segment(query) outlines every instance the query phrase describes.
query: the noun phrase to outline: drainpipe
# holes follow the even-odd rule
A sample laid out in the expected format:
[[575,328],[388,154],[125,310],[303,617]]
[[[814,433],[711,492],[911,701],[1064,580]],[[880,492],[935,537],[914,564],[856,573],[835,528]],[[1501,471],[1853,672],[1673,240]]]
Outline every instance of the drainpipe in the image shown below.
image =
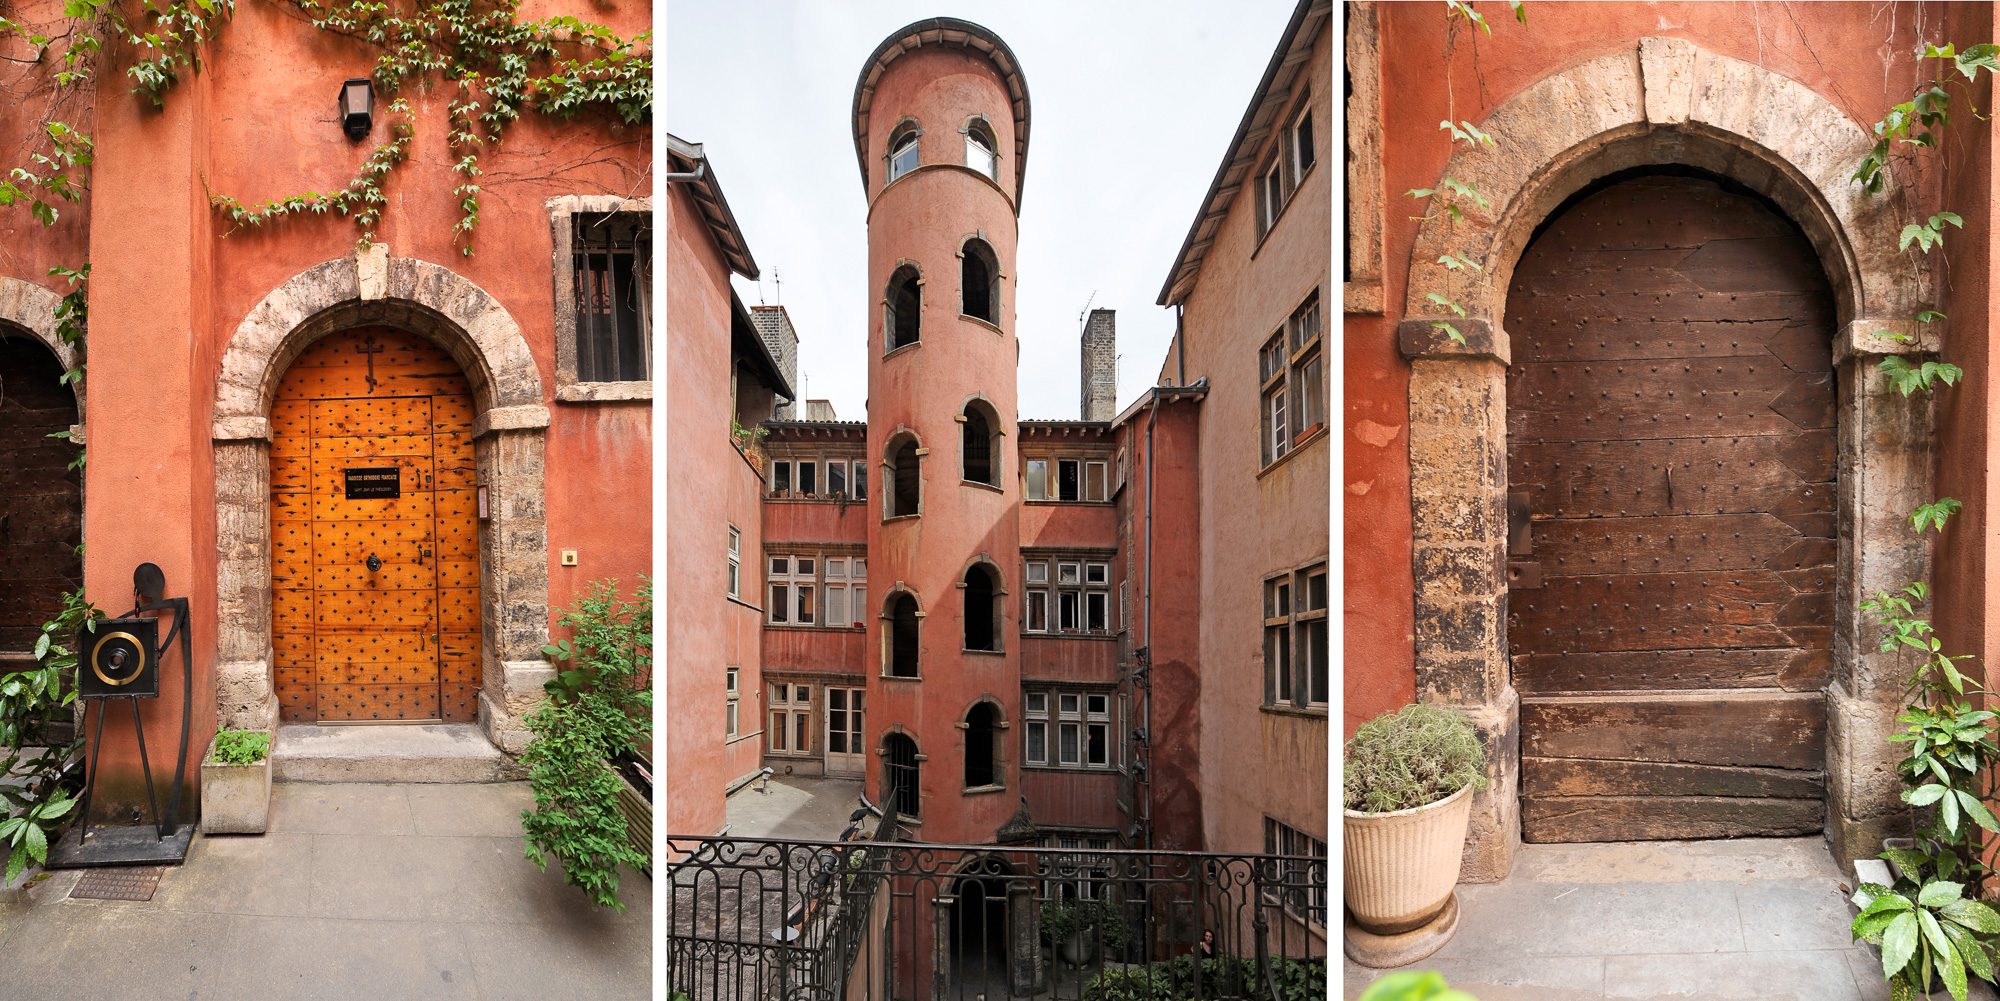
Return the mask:
[[687,182],[700,181],[705,175],[707,161],[703,160],[693,172],[683,173],[667,173],[662,176],[666,183]]
[[1145,789],[1141,822],[1147,851],[1153,848],[1152,807],[1154,780],[1151,764],[1151,750],[1154,734],[1150,720],[1152,671],[1155,661],[1151,637],[1153,565],[1155,561],[1153,523],[1155,476],[1154,426],[1156,421],[1160,394],[1157,387],[1153,389],[1146,432],[1146,487],[1145,536],[1146,558],[1143,601],[1144,611],[1144,635],[1147,658],[1143,680],[1145,695],[1142,705],[1142,722],[1147,738],[1144,747]]

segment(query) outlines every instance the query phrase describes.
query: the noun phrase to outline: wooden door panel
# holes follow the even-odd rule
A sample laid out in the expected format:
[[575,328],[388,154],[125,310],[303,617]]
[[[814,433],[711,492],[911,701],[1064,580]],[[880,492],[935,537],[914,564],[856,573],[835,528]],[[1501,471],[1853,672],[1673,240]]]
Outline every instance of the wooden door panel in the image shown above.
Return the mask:
[[30,338],[10,337],[0,328],[0,653],[31,652],[45,623],[60,615],[64,594],[82,589],[82,492],[80,471],[68,469],[79,453],[76,445],[50,435],[65,433],[79,421],[73,391],[62,383],[64,368],[44,345]]
[[433,452],[433,436],[426,434],[412,435],[396,435],[317,438],[313,441],[311,452],[314,459],[392,456],[431,456]]
[[[273,600],[279,698],[284,719],[314,721],[471,720],[477,717],[480,611],[470,429],[475,413],[469,385],[446,352],[420,337],[384,326],[332,334],[311,346],[286,373],[273,409],[272,498],[277,594]],[[396,467],[398,497],[347,497],[347,469]],[[365,565],[370,554],[381,562],[377,571]],[[440,472],[446,491],[440,504]]]
[[1825,701],[1821,693],[1741,692],[1662,694],[1645,697],[1584,696],[1522,699],[1523,754],[1543,757],[1668,762],[1803,769],[1819,769],[1825,728]]
[[394,685],[319,685],[319,719],[355,722],[439,719],[439,688],[435,682],[424,684]]
[[479,590],[475,587],[453,588],[441,588],[438,592],[440,626],[443,630],[461,632],[477,632],[482,616]]
[[1697,178],[1643,177],[1615,183],[1575,200],[1523,253],[1505,307],[1515,358],[1508,380],[1509,490],[1527,499],[1527,550],[1509,558],[1539,564],[1539,583],[1509,592],[1508,639],[1513,682],[1522,695],[1522,830],[1529,841],[1620,840],[1808,833],[1823,824],[1824,686],[1831,669],[1832,567],[1838,555],[1831,300],[1816,257],[1797,229],[1758,201]]
[[1786,691],[1818,691],[1823,687],[1831,671],[1831,652],[1827,649],[1769,648],[1730,648],[1518,654],[1512,658],[1513,680],[1520,694],[1780,688]]
[[318,631],[357,629],[430,630],[437,619],[437,593],[432,590],[340,590],[322,592],[313,623]]
[[312,432],[314,437],[353,435],[403,435],[432,433],[430,397],[410,398],[315,400],[312,405]]
[[1821,798],[1825,793],[1822,773],[1779,768],[1740,767],[1658,762],[1595,762],[1530,756],[1522,759],[1523,778],[1550,796],[1734,796],[1768,798]]

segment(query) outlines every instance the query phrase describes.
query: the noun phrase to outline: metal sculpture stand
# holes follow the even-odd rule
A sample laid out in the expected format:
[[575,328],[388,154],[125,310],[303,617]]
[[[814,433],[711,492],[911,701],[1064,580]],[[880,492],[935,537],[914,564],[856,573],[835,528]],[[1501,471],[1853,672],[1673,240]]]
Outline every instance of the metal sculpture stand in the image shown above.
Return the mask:
[[[49,847],[47,869],[181,863],[186,859],[195,825],[179,821],[191,726],[192,673],[189,598],[162,599],[165,578],[156,565],[147,562],[134,571],[136,606],[123,617],[128,618],[152,611],[173,611],[173,626],[157,648],[146,652],[157,662],[178,638],[183,674],[181,734],[175,778],[164,819],[160,813],[148,759],[137,695],[91,698],[98,703],[97,726],[88,759],[88,775],[77,823],[57,842]],[[125,700],[131,706],[153,823],[148,826],[90,828],[89,812],[100,756],[106,701]],[[79,649],[78,670],[84,670],[88,654]]]

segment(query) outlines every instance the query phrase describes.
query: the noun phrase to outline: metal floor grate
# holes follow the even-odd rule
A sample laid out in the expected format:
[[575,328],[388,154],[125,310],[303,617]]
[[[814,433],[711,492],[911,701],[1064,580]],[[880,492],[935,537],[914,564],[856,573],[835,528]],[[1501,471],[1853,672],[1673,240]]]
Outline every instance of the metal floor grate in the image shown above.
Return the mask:
[[87,869],[69,893],[69,898],[81,898],[138,901],[150,901],[164,872],[164,867],[109,867]]

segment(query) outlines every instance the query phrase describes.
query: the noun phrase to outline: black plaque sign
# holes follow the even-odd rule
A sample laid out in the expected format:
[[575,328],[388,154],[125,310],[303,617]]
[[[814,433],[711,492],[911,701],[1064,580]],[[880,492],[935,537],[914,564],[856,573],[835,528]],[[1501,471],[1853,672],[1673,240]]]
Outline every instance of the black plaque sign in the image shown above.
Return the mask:
[[392,499],[400,497],[400,467],[395,467],[345,468],[345,499]]

